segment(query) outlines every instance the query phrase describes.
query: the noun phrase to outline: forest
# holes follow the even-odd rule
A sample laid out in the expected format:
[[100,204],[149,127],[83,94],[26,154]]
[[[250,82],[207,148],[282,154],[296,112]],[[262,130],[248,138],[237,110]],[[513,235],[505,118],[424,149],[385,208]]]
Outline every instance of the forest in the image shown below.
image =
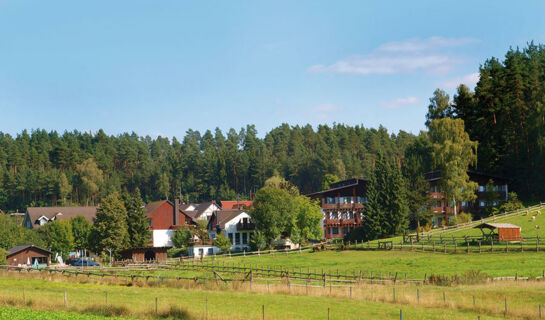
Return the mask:
[[[378,156],[398,166],[409,181],[434,168],[428,134],[424,131],[416,135],[402,131],[394,134],[382,126],[377,129],[342,124],[311,126],[293,126],[283,124],[260,137],[254,125],[223,132],[217,128],[203,133],[189,129],[182,139],[142,136],[126,133],[114,136],[100,130],[94,133],[75,131],[61,133],[42,130],[23,131],[15,136],[0,132],[0,208],[5,211],[24,210],[28,206],[95,204],[112,192],[132,192],[138,188],[144,201],[180,197],[188,202],[252,198],[270,176],[279,175],[294,185],[304,194],[320,190],[332,180],[354,177],[369,178]],[[522,200],[539,200],[545,191],[545,46],[530,44],[524,49],[510,49],[503,60],[491,57],[480,66],[480,79],[473,92],[462,84],[452,99],[438,88],[431,97],[426,123],[443,118],[462,119],[471,140],[478,142],[478,160],[470,168],[486,173],[504,176],[512,180],[510,190],[516,191]]]

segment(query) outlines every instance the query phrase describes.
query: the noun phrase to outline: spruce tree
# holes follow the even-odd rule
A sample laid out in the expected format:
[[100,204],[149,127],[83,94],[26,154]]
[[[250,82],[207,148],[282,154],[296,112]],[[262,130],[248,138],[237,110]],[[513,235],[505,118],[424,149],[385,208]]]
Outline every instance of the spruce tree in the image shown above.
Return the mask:
[[151,238],[149,226],[149,219],[146,214],[145,209],[145,205],[140,195],[140,191],[137,187],[134,192],[130,194],[126,193],[123,197],[125,208],[127,212],[127,228],[130,246],[135,247],[140,247],[144,246],[151,241]]

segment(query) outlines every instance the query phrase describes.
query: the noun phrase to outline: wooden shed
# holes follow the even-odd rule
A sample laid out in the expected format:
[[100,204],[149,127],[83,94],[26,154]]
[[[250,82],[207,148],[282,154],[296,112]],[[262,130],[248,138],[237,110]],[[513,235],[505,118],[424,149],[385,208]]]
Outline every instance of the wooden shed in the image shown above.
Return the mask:
[[20,245],[9,249],[6,258],[8,264],[13,266],[24,265],[32,265],[36,263],[36,260],[39,265],[49,265],[51,262],[51,252],[45,249],[32,245]]
[[[479,228],[483,234],[484,238],[488,240],[492,239],[500,241],[521,241],[521,227],[513,224],[507,223],[482,223],[474,228]],[[494,230],[497,230],[497,233],[494,233]],[[483,231],[488,229],[488,232]]]
[[167,263],[167,250],[172,247],[132,247],[134,248],[129,248],[122,251],[120,253],[123,260],[130,260],[134,262],[150,262],[154,261],[163,263]]

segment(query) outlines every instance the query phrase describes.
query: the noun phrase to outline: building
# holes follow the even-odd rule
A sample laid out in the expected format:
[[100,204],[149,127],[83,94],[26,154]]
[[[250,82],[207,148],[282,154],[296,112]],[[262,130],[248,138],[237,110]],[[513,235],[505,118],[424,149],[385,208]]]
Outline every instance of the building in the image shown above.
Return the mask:
[[129,260],[133,262],[149,262],[153,261],[157,262],[166,263],[167,261],[167,250],[171,247],[135,247],[129,248],[124,250],[120,252],[120,254],[123,260]]
[[213,255],[220,252],[219,248],[215,246],[210,244],[206,245],[198,245],[197,244],[190,246],[188,249],[188,256],[191,257],[195,258],[195,259]]
[[235,251],[250,250],[250,241],[256,226],[251,221],[251,219],[247,212],[243,210],[222,210],[220,211],[215,211],[210,218],[207,226],[209,233],[211,239],[215,239],[219,233],[231,240],[232,245],[230,250]]
[[366,199],[366,193],[368,181],[363,179],[354,178],[330,184],[330,189],[306,195],[311,198],[319,200],[323,217],[322,225],[324,232],[324,237],[327,239],[342,238],[355,228],[361,226],[363,223]]
[[[483,238],[486,240],[507,241],[521,241],[521,228],[520,226],[508,223],[483,223],[474,227],[480,229],[483,234]],[[494,233],[494,229],[498,231],[498,233]],[[488,229],[488,232],[483,231]]]
[[77,216],[82,216],[91,223],[96,216],[97,208],[96,206],[83,206],[81,207],[27,207],[23,221],[23,226],[32,229],[37,228],[51,221],[58,220],[68,220]]
[[[478,188],[476,192],[477,197],[475,201],[469,202],[461,202],[457,203],[456,210],[457,213],[464,212],[472,213],[476,216],[480,216],[482,211],[487,207],[499,205],[501,201],[508,201],[508,179],[501,177],[490,175],[473,171],[467,171],[470,180],[478,183]],[[447,201],[439,188],[441,176],[440,171],[433,171],[425,174],[425,178],[429,183],[429,194],[432,200],[431,211],[433,212],[432,223],[435,226],[440,226],[447,219],[451,220],[454,216],[454,205],[451,201]],[[486,203],[487,192],[497,192],[497,198],[499,200],[492,203]],[[494,190],[486,190],[486,186],[491,179],[494,184]]]
[[236,209],[241,210],[245,209],[247,210],[251,209],[252,205],[253,205],[253,201],[220,201],[221,206],[223,210],[231,210]]
[[192,217],[188,215],[182,210],[182,206],[186,207],[187,205],[182,204],[180,200],[176,199],[174,203],[167,200],[157,201],[149,203],[145,207],[147,215],[150,220],[150,228],[152,231],[153,247],[169,247],[173,246],[171,239],[174,232],[181,227],[186,226],[191,226],[195,224]]
[[50,265],[51,261],[51,251],[32,245],[20,245],[9,249],[6,258],[8,264],[13,266],[30,265],[38,264],[41,265]]
[[202,220],[207,221],[214,212],[221,209],[215,201],[210,201],[205,203],[197,204],[191,204],[181,207],[181,209],[185,214],[189,216],[195,221]]

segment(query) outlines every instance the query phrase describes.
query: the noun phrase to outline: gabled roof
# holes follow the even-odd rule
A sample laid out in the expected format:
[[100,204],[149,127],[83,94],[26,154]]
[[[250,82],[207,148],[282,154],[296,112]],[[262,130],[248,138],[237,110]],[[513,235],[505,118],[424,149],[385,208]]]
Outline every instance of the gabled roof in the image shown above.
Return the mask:
[[222,209],[224,210],[239,209],[243,209],[244,207],[248,208],[248,209],[252,207],[253,203],[253,201],[222,201],[224,200],[220,201]]
[[215,226],[213,227],[219,226],[221,230],[225,229],[225,224],[236,218],[238,216],[246,211],[242,210],[238,210],[234,209],[235,210],[227,210],[215,211],[214,214],[216,217]]
[[30,221],[34,225],[36,221],[43,216],[50,220],[54,218],[57,220],[68,220],[77,216],[82,216],[88,221],[92,223],[97,211],[98,206],[84,206],[80,207],[28,207],[27,211]]
[[165,203],[170,202],[166,200],[159,200],[161,201],[156,201],[148,203],[145,207],[146,211],[147,216],[158,208]]
[[52,253],[48,250],[32,245],[19,245],[14,247],[13,247],[8,250],[8,254],[7,255],[8,257],[22,251],[30,248],[34,248],[50,254]]

